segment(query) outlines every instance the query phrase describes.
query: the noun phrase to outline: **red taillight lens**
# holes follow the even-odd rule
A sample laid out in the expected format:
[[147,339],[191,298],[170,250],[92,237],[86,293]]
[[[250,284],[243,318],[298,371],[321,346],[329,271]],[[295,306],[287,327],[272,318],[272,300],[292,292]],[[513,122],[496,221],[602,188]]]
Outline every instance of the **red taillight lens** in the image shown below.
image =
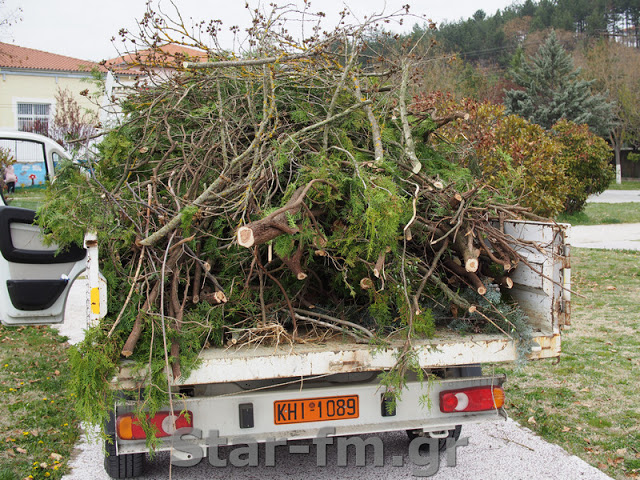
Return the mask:
[[500,387],[485,386],[483,387],[476,387],[464,389],[444,391],[440,393],[440,409],[442,413],[471,412],[490,410],[501,408],[504,404],[504,390]]
[[[184,428],[191,428],[193,425],[193,417],[191,411],[183,412],[176,416],[168,412],[159,412],[152,417],[147,417],[148,422],[155,428],[156,438],[171,436],[177,429]],[[119,438],[123,440],[130,440],[145,439],[146,435],[140,424],[140,420],[132,413],[119,415],[116,420],[116,432]]]

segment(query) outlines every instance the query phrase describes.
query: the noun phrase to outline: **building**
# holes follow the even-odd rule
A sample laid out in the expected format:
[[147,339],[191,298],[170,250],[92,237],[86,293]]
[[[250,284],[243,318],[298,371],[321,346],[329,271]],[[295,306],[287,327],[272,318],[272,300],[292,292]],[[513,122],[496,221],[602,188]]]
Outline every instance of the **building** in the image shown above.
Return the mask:
[[122,56],[105,61],[105,66],[108,70],[105,83],[105,94],[101,109],[100,120],[103,125],[108,127],[118,123],[122,116],[119,105],[119,101],[137,88],[167,81],[173,75],[182,68],[183,62],[187,61],[196,62],[207,61],[209,57],[204,51],[173,44],[167,44],[154,49],[147,49],[127,53]]
[[119,57],[106,61],[106,66],[111,69],[121,73],[128,71],[135,74],[140,74],[143,72],[162,78],[168,75],[172,75],[175,71],[180,69],[184,61],[197,62],[203,62],[209,59],[207,52],[179,45],[172,44],[168,44],[152,49],[146,49],[135,52],[127,53]]
[[[102,126],[107,128],[118,123],[121,117],[118,102],[141,82],[165,82],[176,70],[180,69],[184,61],[206,61],[208,57],[206,52],[176,45],[166,45],[154,50],[145,50],[129,53],[101,64],[84,60],[0,42],[0,128],[49,134],[56,107],[56,95],[59,90],[67,89],[82,108],[95,111]],[[106,90],[92,100],[80,93],[84,91],[94,92],[97,88],[91,82],[96,72],[103,76]]]
[[97,111],[97,107],[85,96],[81,95],[82,91],[95,89],[91,83],[92,71],[106,73],[106,69],[97,63],[0,42],[0,128],[19,130],[47,134],[56,110],[56,95],[59,90],[67,89],[82,108]]

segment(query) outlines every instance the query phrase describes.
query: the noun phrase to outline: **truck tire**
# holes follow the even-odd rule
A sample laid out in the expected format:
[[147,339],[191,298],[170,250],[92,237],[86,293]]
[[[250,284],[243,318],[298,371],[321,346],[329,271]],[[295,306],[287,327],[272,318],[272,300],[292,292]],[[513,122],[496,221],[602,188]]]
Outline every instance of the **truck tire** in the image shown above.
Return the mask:
[[[476,364],[472,365],[466,365],[447,369],[444,374],[444,378],[457,378],[481,376],[482,374],[482,369],[480,364]],[[461,432],[462,425],[456,425],[454,429],[449,431],[448,437],[439,439],[439,448],[442,452],[446,447],[446,442],[448,438],[453,438],[457,441],[459,439]],[[421,430],[407,430],[406,432],[410,441],[418,437],[427,435]]]
[[134,478],[143,474],[145,465],[145,453],[139,453],[116,455],[115,434],[115,421],[114,414],[111,414],[105,426],[105,431],[109,437],[105,442],[105,448],[104,467],[106,472],[111,478],[118,479]]

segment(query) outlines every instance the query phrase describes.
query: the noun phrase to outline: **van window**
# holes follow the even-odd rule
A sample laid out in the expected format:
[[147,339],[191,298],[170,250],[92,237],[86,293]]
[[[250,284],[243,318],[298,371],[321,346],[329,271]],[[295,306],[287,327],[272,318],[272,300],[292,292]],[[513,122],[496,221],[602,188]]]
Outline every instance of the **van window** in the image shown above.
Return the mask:
[[44,199],[44,192],[48,175],[44,144],[35,141],[12,139],[0,139],[0,147],[9,151],[12,159],[9,165],[4,166],[2,174],[3,178],[3,193],[6,203],[12,206],[32,209],[36,209]]

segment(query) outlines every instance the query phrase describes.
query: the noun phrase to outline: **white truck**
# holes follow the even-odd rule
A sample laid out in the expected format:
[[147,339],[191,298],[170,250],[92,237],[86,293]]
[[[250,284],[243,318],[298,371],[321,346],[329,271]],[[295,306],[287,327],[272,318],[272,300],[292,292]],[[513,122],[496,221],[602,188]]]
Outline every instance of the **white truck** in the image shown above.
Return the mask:
[[[442,448],[447,438],[457,439],[464,424],[507,418],[504,408],[504,375],[482,375],[481,364],[515,361],[517,357],[517,342],[506,334],[461,334],[440,329],[432,339],[412,341],[416,359],[431,381],[410,377],[397,403],[391,403],[380,386],[379,374],[395,367],[403,338],[379,348],[336,339],[316,344],[282,344],[275,346],[212,348],[202,351],[200,366],[184,379],[171,385],[176,397],[174,403],[148,420],[155,425],[160,443],[159,450],[170,450],[173,464],[189,466],[211,456],[217,445],[242,445],[255,442],[265,443],[406,430],[410,438],[437,439]],[[105,314],[104,295],[97,270],[97,249],[94,241],[89,241],[86,249],[77,248],[55,256],[56,247],[43,245],[39,228],[33,225],[34,211],[10,205],[3,191],[0,213],[0,320],[8,326],[63,323],[64,309],[71,282],[88,267],[88,322]],[[533,331],[534,346],[529,356],[533,360],[560,356],[562,326],[570,321],[570,257],[567,225],[514,220],[505,224],[505,231],[514,237],[530,240],[537,245],[520,250],[535,271],[522,262],[511,276],[514,283],[511,294],[527,314]],[[106,445],[105,469],[112,478],[130,478],[142,474],[147,447],[145,435],[133,413],[135,404],[125,401],[116,404],[106,430],[114,439]],[[42,151],[42,168],[52,173],[55,147],[38,138],[21,138],[19,142],[36,142],[22,147]],[[143,388],[127,361],[123,362],[113,383],[114,388],[128,390]],[[7,144],[7,138],[0,135],[0,143]]]

